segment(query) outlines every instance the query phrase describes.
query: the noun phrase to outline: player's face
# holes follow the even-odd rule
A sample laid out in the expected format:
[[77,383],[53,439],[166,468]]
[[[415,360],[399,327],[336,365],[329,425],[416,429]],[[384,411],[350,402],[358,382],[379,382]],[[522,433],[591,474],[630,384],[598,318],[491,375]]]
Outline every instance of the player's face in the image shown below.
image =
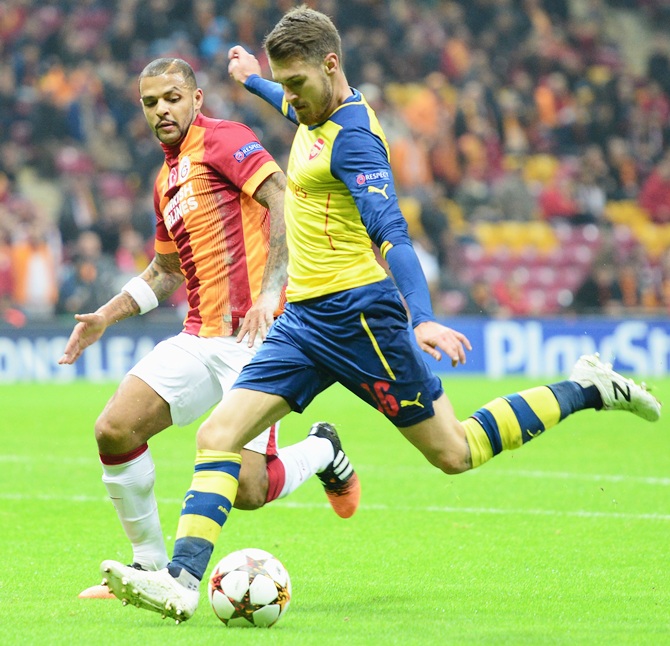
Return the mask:
[[143,77],[140,81],[140,97],[145,117],[150,127],[158,139],[163,143],[169,145],[177,144],[186,136],[188,129],[201,108],[203,97],[202,90],[189,88],[181,74],[170,73],[152,77]]
[[327,74],[325,65],[317,65],[300,60],[292,61],[270,62],[274,80],[282,85],[286,101],[294,108],[298,121],[305,125],[314,125],[324,122],[337,106],[334,101],[333,80],[332,75]]

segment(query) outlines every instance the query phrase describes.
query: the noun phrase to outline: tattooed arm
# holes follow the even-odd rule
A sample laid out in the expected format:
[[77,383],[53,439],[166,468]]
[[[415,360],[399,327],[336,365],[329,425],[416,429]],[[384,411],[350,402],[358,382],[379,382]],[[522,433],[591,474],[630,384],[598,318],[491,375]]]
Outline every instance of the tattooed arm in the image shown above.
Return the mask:
[[[140,307],[129,293],[122,291],[93,313],[75,314],[75,318],[78,322],[75,326],[66,345],[63,356],[59,360],[58,364],[73,364],[81,355],[85,349],[101,338],[108,326],[140,313]],[[177,289],[184,279],[180,269],[178,253],[170,254],[157,254],[140,276],[148,285],[154,293],[158,301],[166,299]]]
[[239,343],[248,335],[248,346],[252,346],[258,333],[263,340],[274,320],[274,315],[279,305],[281,294],[287,280],[288,251],[286,245],[286,236],[284,216],[284,196],[286,185],[286,179],[283,173],[275,172],[263,182],[254,195],[254,199],[269,210],[270,216],[270,244],[268,257],[263,276],[260,295],[246,315],[237,337]]
[[[159,302],[164,300],[174,293],[184,280],[184,277],[181,271],[179,257],[176,252],[169,254],[161,254],[157,253],[149,265],[139,276],[145,280],[154,292]],[[138,313],[137,303],[133,314]]]

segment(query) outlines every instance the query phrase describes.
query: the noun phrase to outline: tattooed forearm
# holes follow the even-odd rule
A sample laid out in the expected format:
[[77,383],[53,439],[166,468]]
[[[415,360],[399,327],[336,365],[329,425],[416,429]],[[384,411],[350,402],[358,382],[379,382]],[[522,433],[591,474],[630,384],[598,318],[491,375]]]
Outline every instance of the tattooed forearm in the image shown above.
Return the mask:
[[108,325],[139,314],[139,307],[133,298],[127,292],[121,292],[108,301],[108,302],[97,310],[99,314],[103,315]]
[[163,301],[176,291],[183,281],[184,277],[181,271],[179,259],[177,252],[172,254],[156,254],[149,266],[145,269],[141,276],[151,287],[159,301]]
[[[184,279],[180,269],[178,254],[157,254],[148,267],[142,272],[141,276],[149,285],[156,295],[157,299],[161,301],[170,296],[179,286]],[[140,313],[140,308],[134,299],[126,292],[122,291],[96,311],[105,318],[107,325],[115,323]]]
[[286,179],[283,173],[277,172],[272,175],[260,186],[255,195],[255,199],[270,211],[270,248],[262,283],[261,292],[278,296],[286,283],[287,277],[288,252],[286,244],[286,233],[284,217],[284,196],[286,185]]

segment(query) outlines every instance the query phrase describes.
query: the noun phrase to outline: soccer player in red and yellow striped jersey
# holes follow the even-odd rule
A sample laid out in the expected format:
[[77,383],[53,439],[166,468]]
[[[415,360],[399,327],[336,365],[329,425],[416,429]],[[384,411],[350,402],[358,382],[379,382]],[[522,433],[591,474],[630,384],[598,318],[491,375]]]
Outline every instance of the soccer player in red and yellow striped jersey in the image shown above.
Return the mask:
[[[188,425],[218,402],[256,352],[283,305],[287,258],[283,212],[285,176],[250,128],[240,123],[206,117],[201,112],[204,98],[191,67],[181,59],[163,58],[149,63],[139,77],[141,105],[148,123],[163,148],[166,159],[155,180],[154,201],[156,216],[155,257],[143,273],[127,282],[120,293],[94,313],[80,314],[59,363],[71,364],[114,323],[154,308],[186,281],[188,307],[182,333],[160,343],[127,374],[96,422],[95,431],[106,487],[133,548],[133,568],[145,570],[163,569],[168,563],[154,492],[154,465],[146,442],[170,425]],[[198,451],[198,473],[187,497],[196,510],[215,499],[217,512],[211,519],[198,514],[185,514],[189,535],[195,532],[206,538],[216,530],[232,506],[250,510],[289,493],[317,472],[332,499],[330,474],[336,461],[342,475],[336,484],[355,479],[334,429],[326,423],[317,423],[304,441],[278,450],[275,424],[245,445],[241,452]],[[91,597],[110,596],[106,586],[95,586],[81,594]],[[336,514],[348,518],[355,510],[357,503],[344,510],[334,503]]]
[[[269,249],[270,218],[268,209],[254,199],[254,194],[269,177],[274,184],[274,173],[281,175],[281,170],[248,127],[238,123],[208,118],[199,113],[178,147],[162,143],[165,154],[165,163],[157,176],[154,192],[154,203],[157,216],[156,251],[161,254],[178,253],[187,288],[189,309],[183,329],[188,333],[206,337],[231,335],[259,295]],[[278,272],[273,291],[274,297],[283,284],[282,275]],[[175,127],[166,121],[159,121],[156,127],[158,132]],[[152,107],[155,99],[152,95],[143,95],[144,107]],[[276,210],[282,208],[277,199]]]

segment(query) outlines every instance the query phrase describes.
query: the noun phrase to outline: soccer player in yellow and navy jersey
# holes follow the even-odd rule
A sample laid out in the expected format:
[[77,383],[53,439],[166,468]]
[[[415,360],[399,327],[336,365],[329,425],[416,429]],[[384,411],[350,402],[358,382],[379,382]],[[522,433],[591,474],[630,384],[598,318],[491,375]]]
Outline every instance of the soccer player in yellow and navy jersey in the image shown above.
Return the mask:
[[[191,66],[181,59],[161,58],[150,62],[139,76],[140,101],[147,121],[166,155],[153,187],[156,221],[155,256],[150,265],[96,312],[80,314],[59,363],[71,364],[111,325],[154,308],[185,282],[188,306],[182,332],[161,342],[128,373],[96,422],[95,429],[104,482],[132,548],[134,569],[159,570],[169,563],[161,528],[154,491],[155,468],[147,442],[170,425],[185,426],[217,404],[255,352],[283,305],[287,258],[283,215],[285,175],[249,127],[241,123],[206,117],[201,112],[204,97]],[[189,506],[201,509],[201,500],[216,501],[214,522],[192,513],[193,525],[207,538],[212,524],[215,534],[232,507],[252,510],[289,493],[317,473],[337,514],[344,518],[353,515],[358,503],[358,480],[331,425],[315,423],[306,439],[287,447],[277,447],[277,426],[272,424],[235,454],[207,450],[199,453]],[[102,585],[89,588],[80,595],[89,598],[109,598],[110,590]]]
[[[254,359],[245,367],[235,385],[198,431],[198,449],[237,453],[245,442],[292,410],[302,411],[315,396],[337,381],[384,414],[433,465],[451,475],[474,469],[504,450],[518,448],[574,412],[587,408],[627,410],[652,422],[660,417],[660,405],[645,389],[613,371],[596,356],[581,356],[568,380],[502,397],[484,405],[465,421],[458,420],[437,376],[431,373],[411,337],[414,333],[419,349],[439,359],[444,352],[454,365],[464,362],[469,342],[463,334],[439,324],[434,318],[427,287],[398,206],[386,140],[374,112],[356,89],[349,87],[343,69],[339,35],[330,18],[303,5],[288,12],[266,38],[265,45],[274,81],[262,79],[257,59],[238,45],[230,50],[229,74],[298,125],[288,164],[285,209],[289,255],[287,306]],[[195,509],[186,495],[172,562],[164,572],[138,573],[109,560],[101,565],[127,601],[182,621],[189,618],[198,606],[198,584],[206,570],[221,519],[208,500]],[[394,283],[376,263],[371,244],[379,247],[393,274]],[[206,538],[199,525],[208,524]],[[409,308],[409,320],[401,296]]]

